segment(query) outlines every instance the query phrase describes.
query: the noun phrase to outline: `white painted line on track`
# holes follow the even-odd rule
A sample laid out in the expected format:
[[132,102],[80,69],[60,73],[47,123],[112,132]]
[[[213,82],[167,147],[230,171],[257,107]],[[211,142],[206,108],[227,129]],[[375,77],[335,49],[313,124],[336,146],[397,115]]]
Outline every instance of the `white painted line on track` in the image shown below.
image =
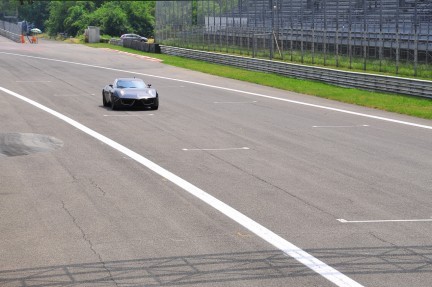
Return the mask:
[[409,219],[391,220],[360,220],[350,221],[343,219],[337,219],[339,222],[344,223],[379,223],[398,222],[432,222],[432,219]]
[[276,97],[240,90],[224,87],[206,84],[190,81],[148,74],[106,67],[76,62],[40,57],[20,54],[5,52],[0,52],[0,54],[5,54],[10,55],[30,58],[64,63],[83,66],[119,72],[140,75],[155,78],[179,82],[202,86],[206,87],[234,92],[264,98],[276,100],[310,107],[327,110],[363,117],[389,122],[421,128],[426,129],[432,130],[432,126],[419,124],[411,122],[404,121],[378,116],[377,116],[341,109],[325,106],[319,105]]
[[314,128],[348,128],[363,127],[368,127],[371,125],[350,125],[348,126],[311,126]]
[[248,150],[251,148],[246,147],[243,147],[239,148],[218,148],[220,149],[215,148],[211,149],[212,148],[194,149],[190,149],[184,148],[181,150],[186,151],[222,151],[239,150]]
[[221,201],[197,187],[153,162],[139,154],[116,142],[68,117],[41,104],[7,89],[0,87],[1,91],[30,104],[52,115],[98,140],[129,157],[139,163],[193,195],[250,231],[275,247],[333,283],[340,287],[364,287],[362,285],[311,255],[243,214]]
[[103,115],[105,117],[141,117],[138,115],[105,115],[107,114]]

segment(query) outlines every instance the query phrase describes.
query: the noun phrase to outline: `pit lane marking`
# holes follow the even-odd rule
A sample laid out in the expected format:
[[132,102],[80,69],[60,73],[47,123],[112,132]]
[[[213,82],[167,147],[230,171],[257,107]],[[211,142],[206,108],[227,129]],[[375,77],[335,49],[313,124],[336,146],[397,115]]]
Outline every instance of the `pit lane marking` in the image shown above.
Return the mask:
[[0,86],[1,91],[30,104],[52,115],[92,137],[120,152],[151,170],[162,177],[168,180],[190,194],[194,196],[236,222],[268,243],[279,249],[285,254],[291,257],[328,280],[339,287],[365,287],[332,267],[291,243],[275,233],[228,205],[201,189],[144,157],[107,137],[68,117],[39,103]]
[[405,219],[387,220],[357,220],[351,221],[343,219],[338,219],[336,220],[342,223],[379,223],[398,222],[432,222],[432,218],[428,218],[430,219]]
[[340,126],[311,126],[314,128],[347,128],[364,127],[368,127],[371,125],[348,125],[344,126],[342,125]]
[[198,148],[192,149],[184,148],[181,150],[186,151],[222,151],[239,150],[248,150],[251,148],[246,147],[243,147],[239,148],[218,148],[220,149],[214,148],[210,148],[196,149]]

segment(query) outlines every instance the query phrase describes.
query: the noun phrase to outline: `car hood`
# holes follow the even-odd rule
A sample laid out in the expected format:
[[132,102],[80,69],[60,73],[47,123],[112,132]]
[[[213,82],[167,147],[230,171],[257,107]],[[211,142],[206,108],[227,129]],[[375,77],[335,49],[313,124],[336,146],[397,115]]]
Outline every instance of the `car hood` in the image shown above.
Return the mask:
[[141,89],[133,88],[126,88],[124,89],[116,89],[118,96],[122,98],[137,99],[148,98],[152,98],[156,97],[156,90],[151,88],[145,88]]

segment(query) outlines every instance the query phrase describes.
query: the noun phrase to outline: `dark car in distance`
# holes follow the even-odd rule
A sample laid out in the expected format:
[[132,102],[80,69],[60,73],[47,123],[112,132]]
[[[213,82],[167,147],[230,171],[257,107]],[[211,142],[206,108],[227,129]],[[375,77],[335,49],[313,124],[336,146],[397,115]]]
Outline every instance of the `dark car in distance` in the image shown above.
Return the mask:
[[142,79],[136,78],[116,78],[112,84],[107,85],[103,88],[102,95],[103,106],[107,107],[110,106],[114,110],[123,107],[148,107],[153,110],[157,110],[159,105],[159,97],[156,89],[152,88],[150,84],[146,84]]

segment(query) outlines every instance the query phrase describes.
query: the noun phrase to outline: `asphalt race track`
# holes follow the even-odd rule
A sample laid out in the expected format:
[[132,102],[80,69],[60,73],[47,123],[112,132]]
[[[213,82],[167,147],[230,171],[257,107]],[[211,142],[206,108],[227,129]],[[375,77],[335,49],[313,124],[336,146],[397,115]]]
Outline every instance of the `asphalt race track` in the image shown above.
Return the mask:
[[[36,45],[18,44],[0,36],[0,286],[199,286],[388,287],[431,287],[432,278],[432,121],[418,119],[345,104],[175,68],[154,60],[86,46],[43,41]],[[159,91],[160,106],[158,111],[130,109],[115,111],[102,106],[102,88],[115,77],[141,77]]]

